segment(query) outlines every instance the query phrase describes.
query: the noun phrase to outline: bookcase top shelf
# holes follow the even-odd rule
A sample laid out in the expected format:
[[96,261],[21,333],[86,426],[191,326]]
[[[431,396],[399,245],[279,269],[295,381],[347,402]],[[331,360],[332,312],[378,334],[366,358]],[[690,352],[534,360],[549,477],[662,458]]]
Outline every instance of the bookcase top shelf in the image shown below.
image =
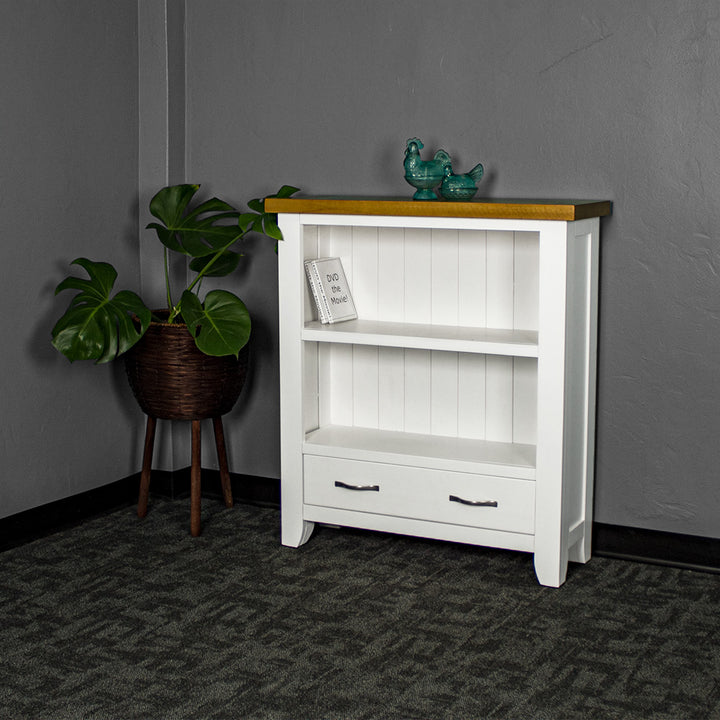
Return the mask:
[[481,199],[464,202],[442,201],[417,201],[410,199],[383,198],[327,197],[266,198],[265,211],[277,213],[391,216],[482,218],[572,221],[611,215],[611,202],[592,200],[531,200]]

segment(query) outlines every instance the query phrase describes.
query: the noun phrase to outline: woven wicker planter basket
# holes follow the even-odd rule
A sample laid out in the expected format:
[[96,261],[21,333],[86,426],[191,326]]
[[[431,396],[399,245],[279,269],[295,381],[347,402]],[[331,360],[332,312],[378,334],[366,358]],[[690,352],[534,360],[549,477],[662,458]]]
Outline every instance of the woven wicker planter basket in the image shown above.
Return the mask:
[[[188,420],[220,417],[230,411],[236,403],[246,378],[248,362],[248,344],[241,350],[238,359],[233,356],[215,357],[209,356],[198,350],[185,324],[152,322],[142,339],[124,355],[126,371],[134,395],[144,413],[154,418],[177,420]],[[163,312],[155,311],[155,315],[162,317]]]

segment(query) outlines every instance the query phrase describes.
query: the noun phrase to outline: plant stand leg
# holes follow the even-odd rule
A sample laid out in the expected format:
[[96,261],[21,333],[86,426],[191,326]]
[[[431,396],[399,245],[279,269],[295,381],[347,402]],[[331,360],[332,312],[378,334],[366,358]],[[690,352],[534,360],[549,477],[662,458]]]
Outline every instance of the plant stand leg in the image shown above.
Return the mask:
[[201,427],[200,420],[192,420],[192,433],[191,450],[192,454],[191,473],[191,535],[195,537],[199,536],[201,531]]
[[138,501],[137,514],[139,518],[144,518],[147,513],[153,451],[156,425],[156,418],[147,415],[147,420],[140,485]]
[[219,466],[221,483],[224,500],[226,508],[233,508],[233,498],[224,435],[223,426],[221,417],[215,417],[213,420],[217,454]]

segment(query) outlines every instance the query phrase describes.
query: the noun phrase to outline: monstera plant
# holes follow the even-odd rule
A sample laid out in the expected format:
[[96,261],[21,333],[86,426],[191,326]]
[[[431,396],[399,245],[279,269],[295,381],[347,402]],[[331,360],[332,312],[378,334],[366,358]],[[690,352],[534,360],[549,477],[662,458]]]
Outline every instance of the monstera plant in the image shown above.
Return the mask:
[[[201,298],[200,291],[204,278],[229,276],[239,266],[242,256],[234,246],[249,233],[258,232],[278,241],[282,239],[276,215],[265,212],[265,200],[250,200],[247,212],[240,212],[218,197],[193,204],[199,185],[183,184],[163,188],[151,199],[150,210],[156,221],[147,225],[163,245],[166,308],[151,311],[137,294],[128,290],[113,291],[118,272],[111,264],[79,258],[72,262],[86,271],[87,277],[68,276],[56,287],[56,294],[70,290],[78,291],[52,330],[52,344],[70,360],[92,360],[104,364],[122,355],[133,394],[147,417],[146,433],[137,512],[143,518],[147,511],[156,419],[192,420],[191,513],[191,535],[200,534],[200,421],[212,417],[225,506],[232,507],[233,501],[221,418],[232,409],[244,385],[248,366],[248,344],[251,326],[249,312],[240,297],[226,290],[212,289]],[[180,293],[172,293],[170,265],[171,253],[185,257],[190,279]],[[290,197],[298,189],[285,185],[272,197]]]
[[[251,323],[247,308],[238,296],[226,290],[210,290],[201,301],[200,291],[203,278],[228,276],[238,267],[242,256],[233,247],[250,232],[260,232],[278,241],[282,238],[275,215],[264,211],[264,199],[250,200],[247,212],[239,212],[225,201],[214,198],[193,205],[192,201],[200,186],[191,183],[164,187],[151,199],[150,212],[158,220],[147,225],[147,229],[153,230],[164,247],[164,269],[167,307],[163,315],[153,318],[171,324],[181,321],[185,323],[199,350],[210,356],[236,355],[249,339]],[[154,316],[137,293],[124,289],[113,295],[117,272],[111,264],[79,258],[72,262],[87,271],[88,278],[69,276],[56,287],[56,294],[66,290],[79,290],[52,330],[52,345],[71,360],[94,360],[99,363],[111,361],[131,348],[145,333]],[[169,266],[170,252],[186,256],[193,278],[178,295],[173,294]],[[272,197],[288,197],[297,192],[297,188],[285,185]]]

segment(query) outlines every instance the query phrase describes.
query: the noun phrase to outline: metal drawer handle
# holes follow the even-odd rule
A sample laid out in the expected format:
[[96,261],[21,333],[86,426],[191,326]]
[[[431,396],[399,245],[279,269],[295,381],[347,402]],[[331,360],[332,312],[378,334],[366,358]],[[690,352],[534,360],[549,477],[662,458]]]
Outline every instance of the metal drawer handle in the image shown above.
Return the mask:
[[464,499],[460,497],[453,495],[449,495],[449,502],[456,502],[461,504],[470,506],[487,507],[498,507],[498,502],[494,500],[480,501],[473,501]]
[[358,491],[374,491],[379,492],[380,488],[379,485],[355,485],[347,484],[343,482],[339,481],[334,482],[335,487]]

